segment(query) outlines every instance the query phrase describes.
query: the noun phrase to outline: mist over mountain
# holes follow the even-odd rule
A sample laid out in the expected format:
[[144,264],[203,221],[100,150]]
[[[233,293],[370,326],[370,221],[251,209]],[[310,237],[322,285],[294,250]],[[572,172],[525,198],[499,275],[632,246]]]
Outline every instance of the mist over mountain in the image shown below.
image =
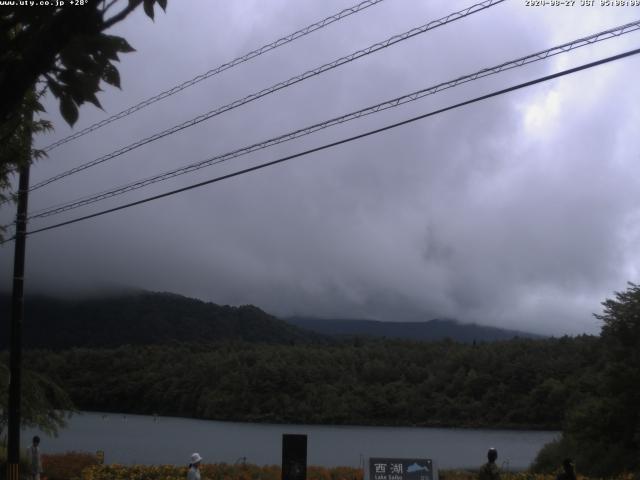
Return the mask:
[[[170,293],[132,291],[102,296],[95,294],[74,299],[68,298],[56,298],[38,295],[25,298],[25,316],[23,324],[23,344],[28,348],[46,348],[61,349],[75,347],[113,347],[121,345],[144,345],[184,342],[242,341],[287,344],[320,340],[320,335],[302,330],[273,316],[254,306],[222,306]],[[1,300],[3,312],[7,312],[7,330],[10,307],[10,297],[5,294]],[[0,349],[8,348],[9,334],[0,336]]]
[[[282,320],[252,305],[238,306],[219,305],[175,294],[123,289],[102,294],[94,293],[77,297],[57,297],[35,295],[25,298],[25,317],[23,325],[23,344],[28,348],[42,348],[61,349],[76,347],[113,347],[121,345],[145,345],[198,342],[236,341],[282,344],[330,342],[332,337],[337,341],[346,336],[381,337],[419,341],[436,341],[448,338],[458,342],[470,343],[474,341],[490,342],[515,338],[542,338],[529,333],[470,324],[464,324],[449,320],[432,320],[425,322],[387,322],[368,320],[338,319],[323,319],[308,317],[295,317]],[[0,336],[0,349],[9,348],[8,322],[10,309],[10,296],[5,294],[0,297],[1,310],[7,313],[7,335]]]
[[325,319],[309,317],[292,317],[285,320],[295,326],[325,335],[340,336],[356,336],[381,337],[419,341],[440,341],[448,338],[455,341],[466,343],[477,341],[487,342],[507,340],[515,338],[544,338],[543,336],[521,331],[503,329],[475,324],[466,324],[453,320],[443,320],[437,319],[421,322],[391,322],[356,319]]

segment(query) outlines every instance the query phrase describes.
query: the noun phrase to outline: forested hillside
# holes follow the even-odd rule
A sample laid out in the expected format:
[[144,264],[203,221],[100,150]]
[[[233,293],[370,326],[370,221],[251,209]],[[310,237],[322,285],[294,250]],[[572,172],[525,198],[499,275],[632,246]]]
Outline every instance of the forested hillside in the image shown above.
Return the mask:
[[86,410],[172,415],[224,420],[342,424],[510,427],[523,428],[560,428],[567,405],[578,398],[598,355],[595,338],[586,336],[573,339],[521,340],[473,345],[445,342],[427,344],[395,341],[355,341],[348,344],[287,346],[243,343],[202,345],[128,346],[106,350],[76,349],[54,353],[45,351],[28,353],[26,364],[57,382],[68,391],[78,408]]
[[[25,307],[25,319],[23,323],[23,343],[28,348],[40,348],[61,349],[73,347],[112,347],[129,344],[135,345],[166,344],[176,342],[207,342],[223,340],[239,340],[286,344],[321,340],[320,335],[304,331],[272,316],[254,306],[222,306],[170,293],[138,292],[134,293],[68,300],[41,296],[27,297]],[[1,335],[0,340],[0,349],[8,348],[9,335]],[[9,312],[9,298],[5,295],[2,299],[1,311]]]
[[[26,299],[23,339],[26,348],[116,347],[122,345],[153,345],[177,342],[214,342],[224,340],[289,344],[298,342],[325,343],[329,341],[325,336],[367,336],[433,341],[447,339],[463,342],[507,340],[516,337],[536,337],[527,333],[444,320],[433,320],[425,322],[383,322],[366,320],[294,318],[283,321],[252,305],[238,307],[222,306],[175,294],[139,291],[69,300],[35,295]],[[9,295],[0,295],[0,311],[9,312]],[[8,335],[1,335],[0,350],[8,348]]]

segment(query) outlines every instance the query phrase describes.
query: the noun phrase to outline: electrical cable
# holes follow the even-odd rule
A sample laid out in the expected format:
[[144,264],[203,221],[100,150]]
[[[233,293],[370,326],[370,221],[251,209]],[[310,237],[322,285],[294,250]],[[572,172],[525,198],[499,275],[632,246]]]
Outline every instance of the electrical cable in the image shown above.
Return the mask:
[[[527,87],[581,71],[638,54],[640,53],[640,48],[607,57],[603,59],[578,66],[503,89],[421,115],[360,134],[284,157],[191,185],[105,210],[27,232],[25,234],[30,235],[50,230],[125,209],[190,190],[248,173],[327,149],[373,135],[452,110]],[[15,238],[10,238],[0,243],[6,243]]]
[[405,104],[450,88],[491,75],[538,61],[588,45],[635,31],[640,30],[640,20],[616,27],[554,47],[491,67],[405,95],[322,122],[309,126],[257,143],[198,162],[115,188],[72,201],[41,209],[32,213],[27,219],[43,218],[94,203],[188,173],[282,143],[314,133],[320,130]]
[[108,154],[37,183],[31,187],[29,191],[33,191],[51,183],[99,164],[129,152],[135,149],[159,139],[200,123],[213,117],[221,114],[307,79],[316,76],[350,62],[436,28],[463,18],[501,3],[506,0],[487,0],[451,14],[392,37],[329,63],[308,71],[255,93],[249,95],[224,106],[217,108],[192,119],[112,152]]
[[93,124],[81,130],[59,140],[43,148],[46,153],[58,147],[83,136],[115,121],[125,117],[163,99],[171,96],[204,80],[291,42],[349,16],[362,11],[371,6],[378,4],[385,0],[367,0],[343,10],[324,19],[247,53],[228,62],[220,65],[206,72],[156,95],[140,102],[114,115]]

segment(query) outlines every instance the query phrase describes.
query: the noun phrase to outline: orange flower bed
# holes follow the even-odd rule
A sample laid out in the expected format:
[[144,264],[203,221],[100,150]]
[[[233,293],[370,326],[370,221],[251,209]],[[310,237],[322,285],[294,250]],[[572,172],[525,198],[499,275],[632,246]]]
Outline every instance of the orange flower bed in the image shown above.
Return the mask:
[[49,480],[81,480],[83,470],[88,467],[98,465],[99,461],[95,454],[83,452],[75,452],[74,451],[61,454],[42,454],[42,465],[44,473],[43,477]]
[[[91,453],[70,452],[65,454],[51,455],[43,455],[44,477],[48,480],[186,480],[187,467],[170,465],[151,466],[141,465],[130,466],[116,465],[100,465],[97,457]],[[281,466],[233,465],[220,463],[218,464],[202,464],[200,468],[202,480],[281,480]],[[362,470],[350,467],[339,467],[329,468],[310,466],[307,469],[307,480],[364,480]],[[555,475],[534,474],[526,472],[503,472],[500,480],[557,480]],[[461,470],[439,470],[439,480],[477,480],[477,472]],[[608,480],[638,480],[632,473]],[[593,480],[578,474],[578,480]]]
[[[143,466],[102,465],[91,467],[85,470],[82,479],[83,480],[185,480],[187,475],[187,468],[167,465],[159,466]],[[279,466],[258,466],[250,464],[242,465],[216,464],[202,464],[200,468],[201,476],[204,480],[281,480],[281,470]],[[361,470],[349,467],[326,468],[313,466],[308,466],[307,471],[307,480],[363,480],[363,475]]]

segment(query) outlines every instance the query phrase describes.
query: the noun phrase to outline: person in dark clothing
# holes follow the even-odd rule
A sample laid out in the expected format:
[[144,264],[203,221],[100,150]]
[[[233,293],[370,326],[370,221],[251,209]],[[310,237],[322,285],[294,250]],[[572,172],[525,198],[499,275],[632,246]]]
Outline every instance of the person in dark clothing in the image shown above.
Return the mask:
[[490,448],[487,454],[488,462],[483,465],[479,471],[478,480],[500,480],[500,472],[498,467],[495,462],[498,456],[496,448]]
[[572,460],[570,458],[566,458],[563,462],[563,471],[557,475],[556,480],[576,480],[576,475],[573,464]]

